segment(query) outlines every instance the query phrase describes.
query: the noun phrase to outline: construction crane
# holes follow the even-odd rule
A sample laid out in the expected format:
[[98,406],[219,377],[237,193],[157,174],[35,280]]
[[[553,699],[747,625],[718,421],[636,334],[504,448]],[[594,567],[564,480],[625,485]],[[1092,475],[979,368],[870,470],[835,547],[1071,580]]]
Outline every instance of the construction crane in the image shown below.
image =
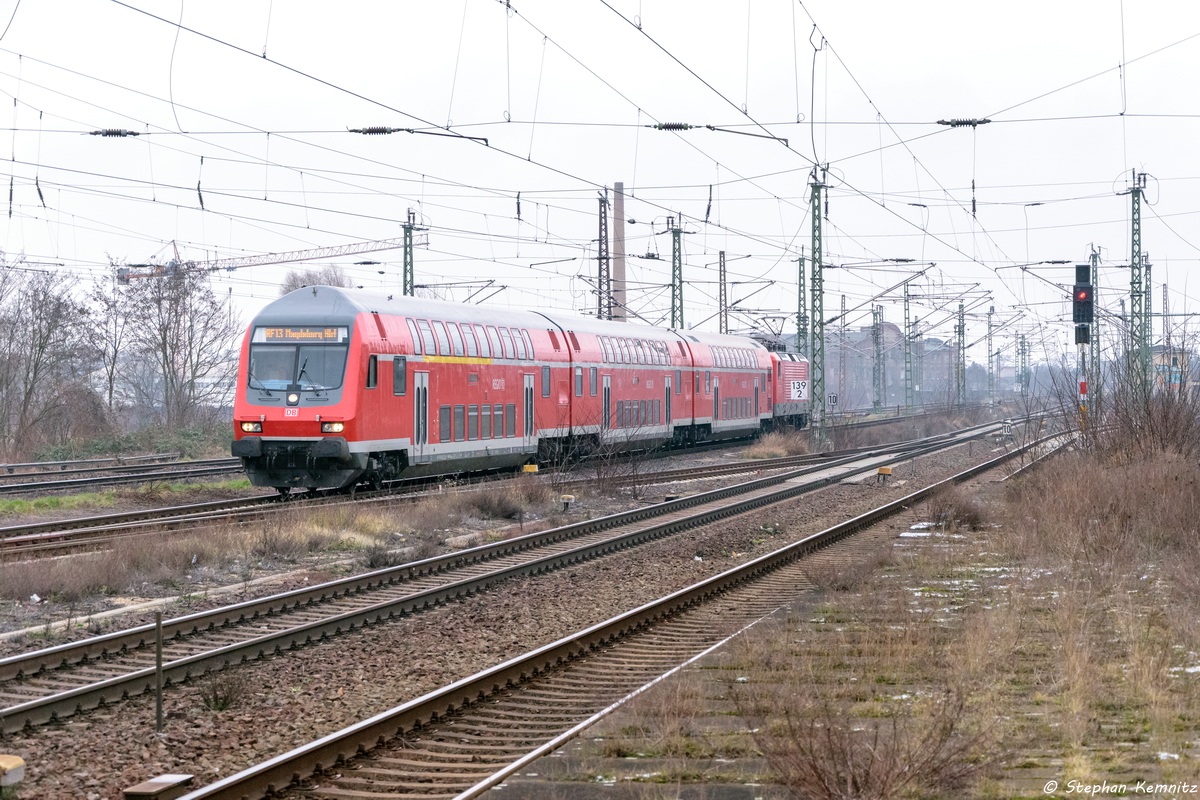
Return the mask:
[[175,258],[165,264],[136,264],[117,268],[117,280],[119,284],[128,285],[131,279],[168,276],[180,270],[229,271],[245,267],[305,261],[404,248],[406,240],[398,238],[358,242],[344,245],[277,253],[270,253],[205,261],[185,261],[180,258],[178,248],[175,244]]

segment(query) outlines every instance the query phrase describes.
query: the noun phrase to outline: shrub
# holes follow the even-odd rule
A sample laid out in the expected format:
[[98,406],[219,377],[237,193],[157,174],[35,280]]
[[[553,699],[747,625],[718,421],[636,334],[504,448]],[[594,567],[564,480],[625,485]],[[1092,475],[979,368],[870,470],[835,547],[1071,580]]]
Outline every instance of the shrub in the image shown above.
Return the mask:
[[957,526],[975,530],[981,529],[986,521],[986,512],[982,503],[971,493],[959,485],[952,485],[937,491],[928,501],[928,507],[932,521],[937,523],[945,529]]
[[210,711],[217,712],[238,707],[249,693],[251,683],[242,672],[236,669],[227,668],[222,671],[211,673],[201,681],[198,690],[202,704]]

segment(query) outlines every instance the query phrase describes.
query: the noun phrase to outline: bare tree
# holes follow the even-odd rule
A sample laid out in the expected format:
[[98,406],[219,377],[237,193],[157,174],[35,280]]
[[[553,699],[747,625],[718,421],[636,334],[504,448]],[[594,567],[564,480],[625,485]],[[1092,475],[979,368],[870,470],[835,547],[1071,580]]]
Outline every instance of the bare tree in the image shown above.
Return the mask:
[[86,328],[86,311],[73,297],[74,281],[47,272],[18,270],[0,266],[0,439],[9,454],[27,454],[38,445],[61,437],[69,406],[80,405],[84,409],[81,420],[85,426],[105,423],[88,410],[92,403],[83,398],[89,391],[86,379],[91,360],[83,332]]
[[280,287],[280,296],[285,295],[300,288],[319,285],[350,288],[352,284],[342,267],[336,264],[324,264],[317,268],[304,270],[292,270],[287,273]]
[[167,427],[184,427],[199,422],[208,422],[204,415],[226,401],[236,364],[236,338],[241,332],[241,323],[213,292],[204,272],[181,270],[162,277],[144,279],[132,285],[125,299],[132,318],[132,340],[147,363],[153,365],[154,387],[142,386],[139,391],[145,397],[153,393],[155,414]]
[[123,295],[108,281],[96,281],[87,297],[92,323],[88,328],[89,343],[97,356],[103,373],[103,393],[106,406],[110,414],[116,410],[116,400],[122,362],[131,346],[132,330],[132,318],[125,307]]

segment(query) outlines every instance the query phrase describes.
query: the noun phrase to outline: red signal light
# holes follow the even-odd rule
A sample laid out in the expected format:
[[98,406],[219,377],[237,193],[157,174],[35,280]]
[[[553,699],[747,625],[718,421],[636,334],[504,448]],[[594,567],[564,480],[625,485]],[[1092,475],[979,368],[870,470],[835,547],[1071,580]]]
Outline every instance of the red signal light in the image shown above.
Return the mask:
[[1094,287],[1084,284],[1075,284],[1073,288],[1073,321],[1077,324],[1089,324],[1093,321]]

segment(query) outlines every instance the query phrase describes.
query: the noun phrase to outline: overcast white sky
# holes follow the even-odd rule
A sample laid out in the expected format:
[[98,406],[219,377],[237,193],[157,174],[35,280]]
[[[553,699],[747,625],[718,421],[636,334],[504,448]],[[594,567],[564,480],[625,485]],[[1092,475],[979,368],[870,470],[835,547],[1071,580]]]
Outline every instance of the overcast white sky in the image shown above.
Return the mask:
[[[670,254],[667,215],[684,219],[685,324],[715,330],[717,252],[728,253],[732,301],[757,312],[795,315],[796,258],[811,245],[807,187],[813,160],[830,164],[825,315],[832,316],[845,294],[850,308],[934,262],[911,286],[924,333],[950,335],[946,298],[969,290],[968,342],[985,335],[984,311],[994,304],[998,324],[1022,313],[1003,333],[1027,333],[1038,357],[1061,353],[1070,338],[1068,294],[1074,267],[1016,267],[1049,259],[1085,263],[1093,244],[1103,255],[1100,301],[1115,312],[1128,291],[1130,172],[1150,173],[1142,246],[1151,255],[1156,313],[1167,281],[1172,313],[1196,310],[1200,207],[1200,4],[1180,0],[1011,2],[828,0],[581,0],[306,2],[302,0],[0,0],[0,91],[14,99],[7,138],[12,199],[0,243],[8,257],[89,280],[111,275],[110,264],[170,259],[174,241],[184,259],[203,260],[397,237],[409,208],[428,229],[428,248],[417,250],[417,284],[493,281],[490,304],[592,311],[598,189],[624,181],[629,253],[658,252],[663,260],[630,259],[630,305],[656,322],[667,315]],[[276,295],[287,266],[256,266],[214,276],[247,318]],[[357,284],[399,292],[401,251],[340,258]],[[388,126],[451,134],[356,135],[347,127]],[[669,133],[646,127],[663,121],[723,127]],[[978,129],[938,126],[948,118],[990,118]],[[903,322],[895,292],[883,301],[888,322]],[[115,128],[137,131],[139,137],[107,138],[87,132]],[[447,290],[463,300],[477,285]],[[865,306],[850,324],[870,322]]]

